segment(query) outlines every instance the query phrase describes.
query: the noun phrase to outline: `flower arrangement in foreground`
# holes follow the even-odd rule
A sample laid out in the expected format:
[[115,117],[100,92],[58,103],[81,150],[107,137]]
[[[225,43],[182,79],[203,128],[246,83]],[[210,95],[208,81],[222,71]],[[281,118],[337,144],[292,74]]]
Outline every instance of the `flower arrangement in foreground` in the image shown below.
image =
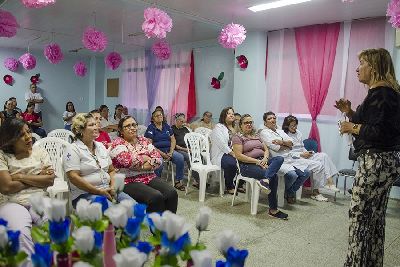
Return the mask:
[[[137,203],[133,200],[125,200],[120,203],[115,203],[109,208],[106,197],[98,196],[92,201],[81,199],[77,204],[76,211],[70,218],[66,217],[65,201],[61,200],[44,198],[39,195],[32,195],[30,199],[32,207],[37,214],[50,218],[48,222],[39,227],[33,227],[32,233],[35,243],[34,253],[31,257],[32,265],[38,267],[51,267],[52,261],[59,266],[72,266],[69,255],[75,255],[72,260],[75,266],[106,266],[106,260],[113,259],[116,266],[121,267],[129,266],[136,267],[142,267],[147,262],[151,262],[153,266],[198,266],[209,267],[213,266],[211,254],[200,240],[201,233],[207,230],[211,215],[211,210],[207,207],[201,207],[196,222],[198,233],[196,242],[192,243],[189,233],[191,226],[180,216],[167,211],[161,214],[155,213],[146,214],[146,205]],[[243,266],[249,251],[237,249],[238,237],[234,235],[232,231],[223,231],[217,236],[216,244],[220,252],[224,255],[225,259],[216,262],[215,266],[221,267],[238,266]],[[23,253],[15,254],[19,251],[17,239],[12,233],[7,236],[11,241],[5,244],[4,239],[5,226],[0,225],[0,264],[6,260],[11,263],[22,262],[27,256]],[[106,229],[111,229],[116,232],[112,241],[116,246],[117,251],[111,254],[103,251],[107,251],[108,243],[104,240]],[[53,260],[53,250],[58,252],[56,260]],[[70,234],[70,224],[72,220],[74,231]],[[142,236],[148,236],[147,241],[142,240]],[[9,247],[12,247],[13,251],[9,253]],[[6,266],[17,266],[17,264],[10,264]]]

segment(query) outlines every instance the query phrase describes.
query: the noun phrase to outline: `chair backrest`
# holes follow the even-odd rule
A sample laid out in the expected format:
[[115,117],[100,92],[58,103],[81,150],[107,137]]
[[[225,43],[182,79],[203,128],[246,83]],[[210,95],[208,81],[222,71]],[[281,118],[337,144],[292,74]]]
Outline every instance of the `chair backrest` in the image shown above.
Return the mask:
[[62,139],[67,142],[72,143],[73,141],[74,135],[71,131],[64,129],[56,129],[50,132],[49,132],[47,136],[50,137],[54,137]]
[[144,136],[145,133],[147,129],[147,127],[143,125],[138,125],[137,131],[137,135],[140,136]]
[[199,127],[194,130],[195,133],[199,133],[206,137],[208,137],[212,131],[213,130],[203,127]]
[[184,140],[187,147],[190,148],[189,152],[189,156],[191,164],[204,164],[202,159],[206,159],[205,160],[206,165],[211,165],[209,146],[208,138],[199,133],[193,132],[189,132],[191,133],[187,133],[184,137]]
[[312,151],[316,153],[318,152],[318,144],[316,140],[309,138],[304,140],[303,141],[304,146],[307,151]]
[[47,137],[41,139],[36,142],[35,142],[34,146],[38,146],[46,150],[49,155],[53,167],[55,171],[56,176],[64,179],[64,172],[62,162],[63,157],[65,150],[70,144],[67,142],[59,138],[55,137]]

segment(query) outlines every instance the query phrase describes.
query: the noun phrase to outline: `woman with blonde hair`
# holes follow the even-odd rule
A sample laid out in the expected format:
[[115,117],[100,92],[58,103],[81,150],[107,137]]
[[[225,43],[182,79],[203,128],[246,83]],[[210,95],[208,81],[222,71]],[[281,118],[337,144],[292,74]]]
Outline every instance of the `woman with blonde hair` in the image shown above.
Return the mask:
[[400,96],[399,91],[400,87],[396,79],[391,57],[387,50],[381,49],[369,49],[361,51],[358,56],[360,63],[356,70],[359,81],[368,87],[368,93],[366,97],[356,110],[352,110],[350,100],[342,99],[336,101],[335,107],[347,116],[350,121],[341,123],[339,132],[351,134],[355,137],[353,144],[358,157],[359,166],[354,180],[349,215],[350,226],[349,231],[349,246],[345,266],[383,266],[385,231],[385,218],[388,199],[392,185],[400,175]]

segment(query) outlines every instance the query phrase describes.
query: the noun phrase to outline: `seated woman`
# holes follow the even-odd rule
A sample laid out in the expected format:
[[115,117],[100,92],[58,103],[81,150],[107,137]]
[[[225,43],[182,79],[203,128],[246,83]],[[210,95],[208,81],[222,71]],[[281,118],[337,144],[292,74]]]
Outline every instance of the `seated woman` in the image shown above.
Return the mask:
[[46,151],[39,147],[32,147],[32,138],[30,129],[26,122],[20,119],[9,119],[4,122],[0,129],[0,218],[5,219],[12,230],[17,230],[21,231],[20,240],[21,249],[25,251],[28,255],[34,252],[34,246],[31,235],[31,229],[33,224],[41,224],[42,222],[39,216],[31,210],[29,200],[30,195],[36,193],[41,193],[45,196],[45,188],[53,185],[53,181],[55,176],[49,156]]
[[[322,166],[322,175],[315,174],[313,175],[314,183],[313,194],[312,199],[320,200],[316,198],[319,198],[324,201],[326,201],[323,198],[327,199],[320,194],[318,189],[322,187],[328,190],[335,191],[339,191],[339,189],[334,185],[332,177],[338,173],[338,172],[334,164],[327,154],[322,152],[316,153],[312,151],[307,151],[304,146],[303,142],[302,133],[297,129],[298,123],[298,119],[294,116],[290,115],[285,117],[284,121],[282,125],[282,130],[292,139],[293,143],[292,152],[297,153],[299,157],[313,161],[319,162]],[[311,165],[308,169],[312,169]]]
[[268,193],[268,201],[270,208],[268,214],[274,218],[283,219],[287,219],[288,215],[277,209],[277,197],[278,179],[277,174],[284,160],[283,157],[278,156],[269,158],[269,151],[267,146],[263,143],[253,127],[253,122],[252,117],[248,114],[244,114],[239,121],[239,125],[240,133],[238,133],[232,137],[233,150],[237,159],[239,162],[241,173],[244,176],[258,179],[257,184]]
[[118,103],[115,107],[114,115],[113,116],[110,121],[111,121],[112,124],[118,125],[118,124],[120,120],[120,119],[124,117],[123,112],[123,105],[119,104]]
[[[175,151],[176,141],[172,128],[168,124],[164,122],[164,114],[159,110],[155,110],[152,114],[152,122],[148,127],[145,133],[144,137],[151,139],[154,145],[165,161],[169,161],[173,162],[176,166],[175,188],[181,191],[185,191],[185,187],[181,181],[183,179],[184,171],[184,159],[183,155]],[[162,167],[154,170],[158,177],[161,177]]]
[[119,137],[112,142],[110,154],[114,166],[122,173],[126,174],[124,192],[128,194],[133,198],[140,203],[148,205],[147,212],[162,212],[166,210],[176,213],[178,201],[178,195],[174,188],[168,183],[157,177],[154,172],[162,163],[162,158],[149,139],[137,135],[137,121],[132,117],[128,116],[121,119],[118,125],[119,133]]
[[21,117],[19,112],[18,111],[14,109],[14,105],[12,100],[9,100],[5,102],[4,106],[4,110],[0,112],[3,114],[3,118],[6,119],[20,118]]
[[72,120],[73,118],[76,114],[74,106],[74,104],[70,101],[66,103],[66,111],[64,111],[63,116],[64,125],[64,129],[69,130],[71,130]]
[[198,122],[193,122],[191,125],[192,130],[195,130],[196,128],[203,127],[210,129],[214,129],[215,125],[213,121],[212,120],[212,113],[209,111],[205,111],[203,114],[202,120],[201,118]]
[[116,197],[114,187],[113,188],[115,171],[107,150],[102,143],[95,141],[99,134],[99,127],[92,115],[88,113],[81,113],[74,117],[71,130],[75,135],[75,140],[66,150],[64,154],[64,168],[70,181],[71,187],[71,194],[72,204],[75,209],[78,200],[82,198],[91,200],[100,195],[107,197],[110,206],[112,200],[118,197],[118,201],[125,199],[131,199],[131,197],[123,192],[119,193]]
[[34,109],[35,105],[33,102],[29,102],[27,105],[25,112],[21,114],[22,119],[27,122],[28,126],[31,128],[32,132],[33,132],[37,134],[42,138],[46,137],[47,135],[46,131],[42,128],[40,127],[44,125],[41,119],[37,113],[34,113]]

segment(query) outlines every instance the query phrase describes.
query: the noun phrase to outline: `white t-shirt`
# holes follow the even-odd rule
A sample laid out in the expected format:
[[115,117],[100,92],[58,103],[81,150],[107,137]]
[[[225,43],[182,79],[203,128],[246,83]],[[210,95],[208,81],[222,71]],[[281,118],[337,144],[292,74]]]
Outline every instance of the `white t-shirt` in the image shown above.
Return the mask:
[[[71,116],[75,113],[74,112],[64,111],[63,116],[63,118],[66,118]],[[72,125],[72,122],[73,118],[70,119],[66,121],[64,121],[64,125]]]
[[[110,182],[110,177],[108,173],[109,167],[112,163],[111,159],[108,154],[108,151],[102,143],[94,141],[95,147],[95,154],[93,155],[85,144],[80,139],[69,145],[64,154],[64,168],[66,172],[74,170],[80,170],[80,176],[88,182],[97,188],[109,188]],[[82,194],[87,193],[71,183],[71,199],[73,200]],[[97,158],[98,164],[96,161]]]
[[[0,149],[0,171],[9,171],[10,175],[18,173],[27,174],[39,174],[44,166],[52,166],[48,152],[37,146],[32,147],[32,152],[30,156],[19,160],[14,157],[16,155],[5,153]],[[30,187],[21,191],[13,194],[7,195],[0,194],[0,204],[7,202],[14,202],[25,206],[29,206],[29,196],[34,193],[40,192],[45,194],[45,188]]]
[[[25,100],[28,101],[29,99],[42,100],[43,100],[43,98],[39,92],[33,93],[31,91],[27,91],[25,94]],[[40,111],[40,107],[39,105],[41,104],[35,103],[34,113],[35,111],[35,113],[39,113]]]

